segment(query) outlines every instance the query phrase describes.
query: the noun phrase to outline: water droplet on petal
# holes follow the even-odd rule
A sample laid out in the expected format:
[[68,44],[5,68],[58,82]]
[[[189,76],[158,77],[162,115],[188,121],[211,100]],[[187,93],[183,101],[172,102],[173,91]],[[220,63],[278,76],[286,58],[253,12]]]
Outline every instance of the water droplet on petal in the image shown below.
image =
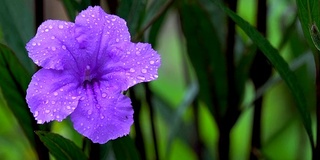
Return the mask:
[[58,115],[55,117],[58,119],[61,117]]
[[67,109],[71,109],[71,107],[70,106],[66,106]]
[[35,110],[34,117],[37,117],[39,113],[40,112],[36,111]]
[[37,122],[38,124],[42,124],[44,122],[42,120],[38,120]]
[[119,40],[120,39],[116,38],[116,42],[119,42]]
[[139,76],[136,78],[140,80],[145,80],[145,77]]
[[80,126],[83,126],[83,123],[80,123]]
[[90,115],[92,114],[92,110],[88,110],[87,114],[88,112],[88,115]]
[[54,92],[54,96],[57,96],[58,94],[58,92]]
[[58,25],[59,29],[63,29],[63,25],[59,25],[59,27]]
[[55,39],[55,36],[51,36],[51,39]]
[[154,78],[158,78],[158,75],[154,75]]
[[49,28],[52,29],[53,28],[52,25],[49,25]]
[[146,69],[142,69],[141,72],[143,73],[147,73],[147,70]]
[[73,100],[77,98],[78,97],[73,96],[73,97],[70,98],[73,99]]
[[134,70],[136,69],[130,68],[130,72],[132,72],[132,73],[136,71]]
[[100,114],[100,118],[103,119],[105,118],[103,114]]
[[51,47],[52,51],[55,51],[57,49],[55,47]]
[[34,42],[33,41],[32,46],[36,46],[36,43]]
[[66,50],[66,46],[64,45],[62,45],[62,49]]
[[150,61],[150,64],[154,64],[154,61]]
[[101,97],[102,96],[104,98],[108,95],[106,93],[102,93]]
[[50,29],[45,29],[45,32],[48,32],[49,30]]
[[49,113],[51,111],[49,110],[45,110],[45,113]]
[[117,20],[116,19],[115,17],[114,19],[110,19],[113,21]]
[[95,17],[95,15],[93,14],[90,16]]

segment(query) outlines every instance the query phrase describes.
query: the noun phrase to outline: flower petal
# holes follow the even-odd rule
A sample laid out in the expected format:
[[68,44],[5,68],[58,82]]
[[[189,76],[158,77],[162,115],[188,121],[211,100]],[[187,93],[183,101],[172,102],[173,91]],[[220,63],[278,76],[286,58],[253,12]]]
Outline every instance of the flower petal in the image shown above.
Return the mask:
[[[126,25],[125,21],[119,17],[115,15],[106,14],[101,7],[97,6],[93,7],[89,7],[85,10],[80,13],[76,18],[75,22],[76,28],[76,38],[80,44],[80,47],[86,49],[88,53],[94,54],[98,54],[102,52],[106,48],[116,43],[126,41],[130,41],[130,34]],[[98,55],[93,55],[92,54],[93,58],[98,58]]]
[[104,83],[98,83],[86,89],[87,92],[85,96],[81,99],[77,108],[71,115],[71,119],[74,125],[74,127],[78,132],[92,140],[93,142],[103,144],[110,140],[129,134],[130,130],[130,127],[133,123],[133,111],[130,99],[119,92],[114,92],[111,88],[104,86],[100,86]]
[[54,69],[61,70],[69,66],[73,67],[76,61],[71,53],[76,53],[80,52],[78,48],[79,48],[77,42],[74,37],[74,23],[56,20],[47,20],[40,25],[34,38],[33,38],[27,43],[26,48],[29,53],[29,57],[38,65],[44,68],[49,69]]
[[54,120],[61,121],[74,111],[78,104],[80,97],[77,91],[77,84],[74,78],[65,72],[61,71],[44,69],[40,69],[39,71],[34,74],[30,83],[27,90],[27,94],[26,99],[30,109],[38,123],[40,124]]
[[134,85],[138,83],[151,81],[158,78],[158,69],[161,64],[160,55],[156,51],[152,49],[151,45],[147,43],[137,43],[125,42],[127,43],[122,43],[114,47],[109,53],[109,58],[107,59],[101,58],[99,64],[109,60],[108,64],[103,72],[105,73],[102,79],[106,79],[111,82],[114,81],[114,82],[118,81],[122,81],[122,89],[125,90]]

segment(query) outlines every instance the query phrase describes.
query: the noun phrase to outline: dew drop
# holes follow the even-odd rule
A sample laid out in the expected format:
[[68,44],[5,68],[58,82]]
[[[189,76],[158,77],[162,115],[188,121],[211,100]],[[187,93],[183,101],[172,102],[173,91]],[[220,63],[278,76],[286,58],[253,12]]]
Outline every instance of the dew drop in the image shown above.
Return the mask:
[[110,19],[113,21],[117,20],[116,19],[115,17],[114,19]]
[[58,119],[61,117],[58,115],[55,117]]
[[49,30],[50,29],[45,29],[45,32],[48,32]]
[[62,92],[63,90],[63,88],[58,89]]
[[58,94],[58,92],[54,92],[54,96],[57,96]]
[[53,28],[52,25],[49,25],[49,28],[52,29]]
[[51,47],[52,51],[55,51],[57,49],[55,47]]
[[80,123],[80,126],[83,126],[83,123]]
[[90,66],[88,64],[86,67],[87,70],[90,70]]
[[136,71],[134,70],[136,69],[130,68],[130,72],[132,72],[132,73]]
[[51,36],[51,39],[55,39],[55,36]]
[[102,96],[104,98],[108,95],[106,93],[102,93],[101,97]]
[[49,101],[47,99],[44,103],[44,104],[48,104]]
[[41,45],[38,41],[37,45],[40,46]]
[[95,17],[94,13],[93,15],[90,16]]
[[37,117],[39,113],[40,112],[36,111],[35,110],[34,117]]
[[67,109],[71,109],[71,107],[70,106],[66,106]]
[[88,112],[88,115],[90,115],[92,114],[92,110],[88,110],[87,114]]
[[73,99],[73,100],[77,98],[78,97],[73,96],[73,97],[70,98]]
[[38,120],[37,122],[38,124],[42,124],[44,122],[42,120]]
[[153,64],[154,64],[154,61],[151,61],[148,63]]
[[104,115],[100,114],[100,118],[103,119],[105,118]]
[[58,25],[59,29],[63,29],[63,25],[59,25],[59,27]]
[[137,79],[144,80],[145,80],[145,77],[139,76],[138,75]]
[[158,75],[154,75],[154,78],[158,78]]
[[66,50],[66,46],[64,45],[62,45],[62,49]]
[[34,42],[33,41],[32,46],[36,46],[36,43]]
[[127,53],[128,54],[130,54],[129,50]]
[[116,38],[116,42],[119,42],[119,40],[120,39]]
[[140,55],[140,51],[136,51],[136,55]]
[[45,110],[45,113],[49,113],[51,111],[49,110]]
[[143,73],[147,73],[147,70],[146,69],[142,69],[141,72]]

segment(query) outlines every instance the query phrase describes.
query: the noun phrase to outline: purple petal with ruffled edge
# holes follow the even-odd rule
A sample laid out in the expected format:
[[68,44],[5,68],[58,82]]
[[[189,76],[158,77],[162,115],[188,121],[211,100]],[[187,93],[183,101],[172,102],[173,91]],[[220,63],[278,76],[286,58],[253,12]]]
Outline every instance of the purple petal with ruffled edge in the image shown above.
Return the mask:
[[96,6],[97,7],[89,7],[85,10],[80,13],[76,18],[75,22],[76,30],[76,37],[81,47],[85,49],[89,53],[91,53],[92,59],[90,60],[95,61],[107,54],[105,50],[116,43],[130,41],[130,34],[126,25],[125,21],[117,16],[113,15],[106,14],[101,8]]
[[81,99],[77,108],[71,115],[71,119],[74,125],[74,128],[80,133],[89,138],[96,143],[104,143],[110,140],[115,139],[121,136],[129,134],[131,126],[133,122],[133,111],[130,99],[120,93],[117,89],[105,82],[95,82],[88,85],[84,92],[82,97],[86,97]]
[[116,67],[122,68],[124,72],[127,84],[127,86],[125,90],[134,85],[141,82],[146,82],[154,80],[158,78],[158,67],[159,69],[161,63],[159,54],[154,50],[152,49],[150,44],[146,43],[136,43],[138,44],[132,43],[123,43],[122,46],[117,46],[118,53],[121,57],[118,62],[110,63],[113,64],[115,68]]
[[73,112],[78,105],[78,101],[80,97],[77,91],[78,87],[76,83],[74,83],[75,80],[73,76],[64,72],[55,70],[40,69],[37,73],[34,74],[30,83],[28,87],[27,92],[26,100],[29,105],[30,109],[38,123],[43,124],[41,123],[48,122],[54,120],[61,121]]
[[52,69],[61,70],[67,67],[68,68],[72,67],[75,68],[77,62],[74,56],[75,53],[79,53],[83,52],[79,49],[77,41],[74,38],[74,30],[75,28],[73,23],[56,20],[48,20],[41,24],[38,29],[36,36],[27,43],[26,47],[28,51],[30,58],[38,65],[44,68],[48,69]]

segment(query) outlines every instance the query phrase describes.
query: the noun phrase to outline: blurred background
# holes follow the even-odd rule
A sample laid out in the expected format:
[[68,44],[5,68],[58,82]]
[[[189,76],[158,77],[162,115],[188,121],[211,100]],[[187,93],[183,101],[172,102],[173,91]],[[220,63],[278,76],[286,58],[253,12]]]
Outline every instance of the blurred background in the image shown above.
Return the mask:
[[[99,146],[99,159],[182,159],[186,160],[209,159],[312,159],[312,150],[308,135],[303,125],[296,101],[289,89],[264,55],[244,31],[240,28],[211,0],[104,0],[98,1],[80,0],[0,0],[0,42],[10,48],[28,76],[22,80],[29,84],[31,75],[36,71],[36,67],[28,57],[24,46],[35,34],[37,26],[47,19],[73,21],[78,12],[90,5],[100,4],[107,13],[116,14],[127,20],[132,40],[151,43],[161,56],[162,63],[157,80],[147,84],[139,84],[128,91],[127,95],[131,97],[135,113],[130,135]],[[313,135],[316,136],[315,95],[315,75],[316,69],[312,52],[306,40],[299,20],[296,1],[292,0],[217,0],[227,6],[252,25],[264,36],[286,61],[296,76],[297,81],[301,86],[303,95],[306,99],[305,108],[311,116]],[[23,101],[24,95],[11,92],[15,87],[5,80],[4,75],[5,70],[21,70],[21,67],[9,68],[1,61],[0,84],[0,159],[16,160],[21,159],[40,159],[35,146],[28,137],[26,128],[33,128],[25,120],[35,125],[33,117],[29,115],[29,119],[22,119],[21,114],[29,109]],[[83,137],[74,130],[69,118],[61,122],[53,122],[45,126],[38,126],[38,130],[45,130],[59,134],[72,141],[90,157],[92,151]],[[19,99],[23,102],[14,104]],[[56,159],[51,154],[49,159]]]

